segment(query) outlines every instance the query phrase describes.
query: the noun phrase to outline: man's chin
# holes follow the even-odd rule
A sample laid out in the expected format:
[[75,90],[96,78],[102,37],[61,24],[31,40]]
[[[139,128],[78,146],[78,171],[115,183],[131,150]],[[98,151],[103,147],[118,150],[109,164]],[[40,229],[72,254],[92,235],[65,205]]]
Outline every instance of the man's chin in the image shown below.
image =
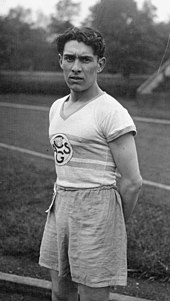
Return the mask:
[[75,85],[71,84],[73,85],[68,84],[69,89],[75,92],[83,92],[85,89],[82,87],[78,85],[74,84]]

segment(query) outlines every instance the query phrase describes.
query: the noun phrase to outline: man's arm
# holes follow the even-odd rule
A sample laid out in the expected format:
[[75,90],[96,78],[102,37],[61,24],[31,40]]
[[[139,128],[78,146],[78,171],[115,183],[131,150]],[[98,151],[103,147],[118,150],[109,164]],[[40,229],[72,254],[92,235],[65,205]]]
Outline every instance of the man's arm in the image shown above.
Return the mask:
[[113,157],[118,169],[119,173],[121,174],[120,185],[120,194],[122,199],[122,203],[125,222],[128,220],[132,212],[135,207],[140,191],[142,184],[142,178],[140,174],[137,153],[134,138],[131,133],[128,133],[108,143]]

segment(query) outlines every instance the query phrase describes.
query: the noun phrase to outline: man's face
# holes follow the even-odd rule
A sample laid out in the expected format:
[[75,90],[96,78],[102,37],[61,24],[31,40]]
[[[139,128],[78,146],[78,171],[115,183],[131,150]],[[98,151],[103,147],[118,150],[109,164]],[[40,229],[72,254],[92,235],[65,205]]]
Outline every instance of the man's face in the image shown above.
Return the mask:
[[66,43],[64,49],[63,54],[60,58],[60,65],[63,70],[65,80],[67,84],[70,89],[76,92],[81,92],[87,90],[92,87],[96,83],[97,77],[97,73],[103,70],[105,60],[104,58],[98,59],[98,55],[94,55],[92,47],[87,45],[82,42],[79,42],[75,40],[71,40]]

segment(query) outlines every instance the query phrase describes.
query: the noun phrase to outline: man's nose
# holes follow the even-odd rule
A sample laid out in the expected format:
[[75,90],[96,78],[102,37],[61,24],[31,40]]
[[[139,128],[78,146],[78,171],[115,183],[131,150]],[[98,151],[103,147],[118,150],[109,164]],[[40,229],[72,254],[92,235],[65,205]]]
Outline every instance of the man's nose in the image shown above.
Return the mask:
[[75,72],[80,72],[81,70],[81,63],[79,59],[75,59],[75,60],[72,66],[72,71]]

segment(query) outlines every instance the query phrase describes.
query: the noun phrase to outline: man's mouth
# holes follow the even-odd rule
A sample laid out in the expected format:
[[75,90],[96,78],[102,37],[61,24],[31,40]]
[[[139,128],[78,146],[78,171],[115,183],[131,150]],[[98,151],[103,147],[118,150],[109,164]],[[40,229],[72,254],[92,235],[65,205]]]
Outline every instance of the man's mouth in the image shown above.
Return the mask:
[[70,76],[69,79],[74,81],[78,81],[83,80],[83,78],[78,76]]

